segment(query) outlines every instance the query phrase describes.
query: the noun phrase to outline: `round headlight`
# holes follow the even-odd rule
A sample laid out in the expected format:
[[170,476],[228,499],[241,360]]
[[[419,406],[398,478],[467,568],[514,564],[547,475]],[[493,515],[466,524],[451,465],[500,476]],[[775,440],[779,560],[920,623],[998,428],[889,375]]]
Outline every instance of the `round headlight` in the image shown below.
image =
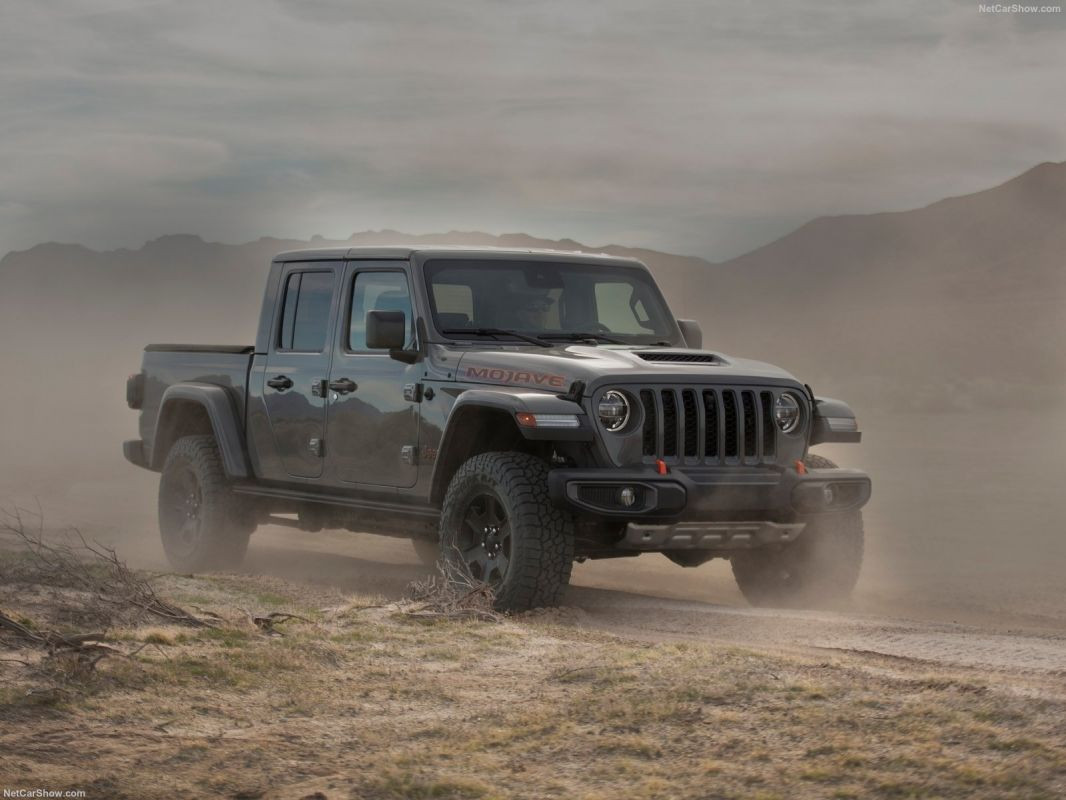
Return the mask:
[[615,390],[608,390],[601,398],[598,404],[597,412],[601,422],[608,431],[615,432],[621,430],[629,420],[630,414],[630,405],[628,400],[622,392]]
[[774,418],[779,429],[784,433],[792,433],[798,428],[801,417],[801,410],[799,402],[792,394],[782,393],[777,398],[774,405]]

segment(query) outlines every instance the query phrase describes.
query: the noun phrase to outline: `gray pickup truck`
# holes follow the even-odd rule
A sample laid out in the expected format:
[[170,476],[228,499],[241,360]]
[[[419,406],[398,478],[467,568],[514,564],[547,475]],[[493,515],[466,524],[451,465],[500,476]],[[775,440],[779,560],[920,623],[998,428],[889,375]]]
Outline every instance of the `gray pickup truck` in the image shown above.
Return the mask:
[[279,254],[271,265],[254,346],[150,345],[126,388],[128,405],[140,411],[139,438],[123,443],[126,459],[160,474],[159,523],[166,555],[181,572],[237,566],[257,525],[271,523],[307,530],[338,528],[409,537],[425,561],[438,559],[493,587],[501,610],[557,604],[576,560],[627,557],[657,551],[681,566],[696,566],[716,557],[729,558],[743,595],[757,605],[807,605],[846,598],[858,578],[863,552],[862,508],[871,494],[870,478],[807,452],[811,444],[860,440],[854,413],[841,401],[822,398],[780,368],[704,349],[697,324],[675,319],[645,265],[630,259],[562,252],[391,247],[309,250]]

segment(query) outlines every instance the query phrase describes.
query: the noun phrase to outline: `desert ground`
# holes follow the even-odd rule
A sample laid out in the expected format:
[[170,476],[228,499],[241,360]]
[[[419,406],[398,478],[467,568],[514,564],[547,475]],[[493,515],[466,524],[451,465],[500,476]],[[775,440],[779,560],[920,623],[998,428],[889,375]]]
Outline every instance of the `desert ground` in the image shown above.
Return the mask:
[[[157,595],[209,624],[194,627],[120,604],[53,573],[41,573],[24,553],[5,553],[0,609],[35,633],[106,628],[106,656],[25,646],[6,636],[0,663],[0,785],[15,789],[84,790],[87,797],[394,798],[1058,797],[1066,790],[1066,702],[1063,634],[993,632],[965,626],[896,620],[852,613],[754,611],[722,604],[675,600],[578,585],[564,607],[499,619],[457,616],[402,599],[401,587],[424,572],[397,544],[366,541],[359,559],[327,533],[299,550],[270,534],[249,565],[249,575],[152,575]],[[311,580],[254,574],[294,558],[319,576]]]

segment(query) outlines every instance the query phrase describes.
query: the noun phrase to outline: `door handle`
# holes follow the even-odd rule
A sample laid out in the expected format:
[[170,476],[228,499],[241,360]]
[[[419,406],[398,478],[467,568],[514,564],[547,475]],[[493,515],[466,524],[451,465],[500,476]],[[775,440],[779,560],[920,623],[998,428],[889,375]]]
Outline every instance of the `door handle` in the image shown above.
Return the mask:
[[345,394],[353,392],[357,390],[357,384],[348,378],[343,378],[329,382],[329,388],[339,394]]
[[293,381],[285,375],[280,375],[266,381],[267,386],[268,386],[279,391],[285,391],[293,386]]

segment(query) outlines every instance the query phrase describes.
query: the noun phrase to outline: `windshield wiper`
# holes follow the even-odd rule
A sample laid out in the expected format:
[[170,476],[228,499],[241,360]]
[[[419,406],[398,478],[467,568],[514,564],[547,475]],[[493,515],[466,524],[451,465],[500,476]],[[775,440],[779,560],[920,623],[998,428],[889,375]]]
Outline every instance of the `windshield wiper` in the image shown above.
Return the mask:
[[614,337],[600,333],[572,332],[564,332],[560,333],[547,333],[540,335],[545,339],[561,339],[578,341],[579,340],[599,340],[615,344],[627,344],[624,341]]
[[442,330],[441,333],[445,335],[450,335],[471,334],[479,336],[490,336],[494,338],[505,335],[514,337],[521,340],[544,347],[552,347],[553,345],[545,339],[508,329],[479,327],[477,328],[451,328]]

